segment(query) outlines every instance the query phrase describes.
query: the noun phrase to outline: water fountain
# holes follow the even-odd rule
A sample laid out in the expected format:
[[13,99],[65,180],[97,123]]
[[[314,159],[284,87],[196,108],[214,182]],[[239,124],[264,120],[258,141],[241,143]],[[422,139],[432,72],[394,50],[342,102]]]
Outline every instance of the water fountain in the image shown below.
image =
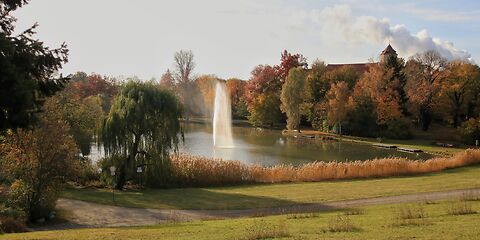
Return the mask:
[[215,100],[214,105],[213,128],[213,140],[215,148],[233,148],[232,128],[231,121],[231,108],[230,97],[229,92],[226,85],[226,81],[218,80],[216,84]]

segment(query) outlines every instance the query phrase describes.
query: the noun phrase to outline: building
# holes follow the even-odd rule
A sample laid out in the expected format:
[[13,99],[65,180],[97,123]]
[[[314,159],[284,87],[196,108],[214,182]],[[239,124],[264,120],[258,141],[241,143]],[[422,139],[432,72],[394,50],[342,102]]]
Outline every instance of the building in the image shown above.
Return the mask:
[[[360,75],[364,73],[368,70],[370,65],[377,64],[375,63],[353,63],[349,64],[328,64],[327,67],[327,71],[334,70],[344,67],[349,67],[353,69]],[[396,52],[390,44],[380,53],[380,54],[379,58],[380,62],[384,62],[387,59],[392,55],[396,57],[398,56]]]

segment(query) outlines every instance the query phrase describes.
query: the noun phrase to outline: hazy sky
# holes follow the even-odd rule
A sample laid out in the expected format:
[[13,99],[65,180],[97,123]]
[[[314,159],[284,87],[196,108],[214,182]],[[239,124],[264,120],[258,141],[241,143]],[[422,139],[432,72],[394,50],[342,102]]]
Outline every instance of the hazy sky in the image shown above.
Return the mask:
[[375,1],[316,1],[246,0],[242,1],[212,0],[177,0],[173,1],[145,0],[31,0],[29,4],[13,13],[18,18],[17,31],[23,30],[37,21],[39,25],[37,37],[52,47],[58,47],[62,42],[66,42],[70,51],[69,62],[62,71],[67,74],[78,71],[93,72],[105,75],[137,76],[144,79],[157,78],[168,68],[173,69],[173,53],[181,49],[191,50],[195,53],[196,74],[214,74],[223,78],[238,77],[248,80],[251,70],[258,64],[277,64],[284,49],[296,53],[302,53],[310,62],[319,58],[329,63],[367,62],[369,58],[376,58],[389,41],[402,57],[408,57],[417,52],[433,48],[450,58],[468,58],[476,62],[480,61],[480,1]]

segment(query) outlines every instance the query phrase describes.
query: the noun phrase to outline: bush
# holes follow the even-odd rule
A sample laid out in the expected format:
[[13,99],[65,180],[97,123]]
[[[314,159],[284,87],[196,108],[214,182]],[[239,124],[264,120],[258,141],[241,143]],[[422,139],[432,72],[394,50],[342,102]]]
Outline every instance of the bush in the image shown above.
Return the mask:
[[3,233],[8,233],[25,232],[26,230],[26,223],[25,225],[26,219],[25,214],[21,211],[16,210],[11,208],[6,208],[5,206],[1,205],[0,206],[0,234]]
[[463,142],[470,145],[474,145],[476,144],[476,140],[480,140],[480,119],[470,118],[470,119],[462,124],[460,130]]
[[410,139],[412,138],[412,134],[408,123],[405,119],[397,119],[399,120],[394,120],[390,121],[383,125],[384,129],[383,132],[382,137],[397,139]]
[[77,183],[81,185],[87,185],[87,184],[92,182],[99,181],[100,179],[100,174],[95,166],[94,166],[89,158],[82,158],[80,161],[80,166],[76,180]]
[[0,216],[0,233],[13,233],[26,232],[27,227],[26,226],[25,221],[17,219],[12,217],[8,217]]
[[63,183],[69,178],[75,178],[78,167],[77,155],[78,153],[75,143],[69,133],[68,125],[62,120],[55,102],[47,100],[44,105],[44,111],[39,116],[39,121],[33,130],[25,130],[19,129],[15,132],[9,132],[4,141],[0,146],[0,154],[4,159],[3,167],[9,178],[13,181],[8,196],[8,203],[10,207],[17,208],[25,212],[29,220],[35,220],[39,218],[48,217],[55,204],[58,194]]

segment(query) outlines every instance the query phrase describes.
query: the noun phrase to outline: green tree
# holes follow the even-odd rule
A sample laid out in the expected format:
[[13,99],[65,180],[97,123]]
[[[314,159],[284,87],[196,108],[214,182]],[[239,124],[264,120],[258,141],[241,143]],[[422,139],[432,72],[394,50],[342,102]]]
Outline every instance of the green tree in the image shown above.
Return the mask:
[[304,90],[305,86],[306,73],[304,69],[300,67],[296,67],[291,69],[290,70],[284,84],[283,84],[280,98],[282,103],[281,108],[282,112],[286,113],[287,117],[287,129],[290,130],[298,129],[300,122],[300,106],[304,100],[304,96],[300,93]]
[[74,139],[83,156],[90,155],[91,145],[94,140],[95,131],[98,126],[100,120],[104,114],[102,107],[102,100],[99,95],[95,96],[91,96],[81,99],[76,99],[67,91],[63,91],[54,97],[54,99],[61,107],[61,112],[63,117],[70,127],[70,132]]
[[117,162],[118,174],[116,188],[122,189],[127,180],[133,177],[136,167],[141,164],[145,164],[147,180],[149,184],[158,186],[166,183],[169,177],[169,170],[171,166],[169,155],[172,150],[177,151],[179,142],[183,137],[183,132],[179,121],[182,111],[181,105],[175,96],[169,91],[151,82],[143,82],[130,80],[124,85],[115,99],[108,115],[103,120],[99,130],[99,144],[103,144],[106,155],[120,157],[121,161]]
[[57,91],[61,90],[68,79],[61,76],[55,77],[58,71],[67,60],[68,51],[65,44],[56,49],[51,49],[47,47],[39,40],[34,37],[35,33],[36,24],[16,36],[13,35],[15,31],[14,24],[16,20],[10,13],[28,2],[27,0],[0,0],[0,115],[0,131],[11,128],[26,127],[32,124],[36,119],[36,114],[41,110],[45,97],[53,95]]

